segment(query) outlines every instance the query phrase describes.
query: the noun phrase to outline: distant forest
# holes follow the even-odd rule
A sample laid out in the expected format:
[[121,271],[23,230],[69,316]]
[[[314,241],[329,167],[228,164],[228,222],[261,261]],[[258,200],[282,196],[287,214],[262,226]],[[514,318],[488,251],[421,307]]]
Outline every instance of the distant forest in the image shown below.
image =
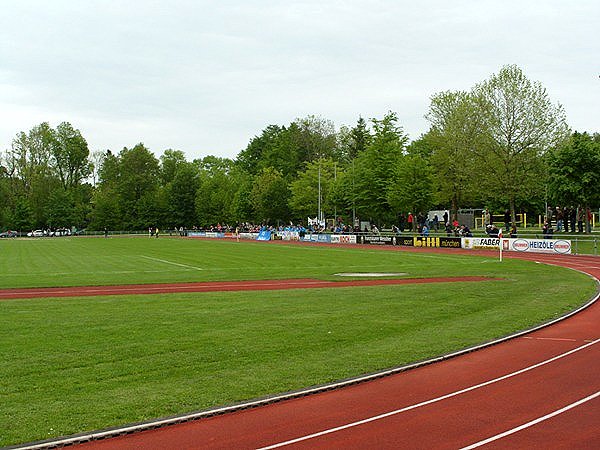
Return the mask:
[[600,135],[596,132],[573,132],[569,127],[562,106],[552,103],[542,85],[527,78],[518,66],[508,65],[468,91],[445,91],[433,95],[426,117],[431,128],[416,140],[410,141],[393,110],[378,118],[358,118],[354,126],[337,128],[330,120],[312,115],[285,125],[268,125],[233,159],[210,156],[189,162],[180,150],[167,149],[158,158],[141,143],[118,151],[91,152],[84,136],[68,122],[53,128],[46,122],[16,134],[11,146],[0,155],[0,229],[25,230],[60,227],[96,230],[142,230],[154,225],[162,229],[236,223],[305,224],[308,217],[322,216],[351,224],[354,217],[385,227],[397,223],[399,215],[437,209],[488,208],[496,214],[510,209],[514,222],[516,212],[544,214],[546,205],[600,207]]

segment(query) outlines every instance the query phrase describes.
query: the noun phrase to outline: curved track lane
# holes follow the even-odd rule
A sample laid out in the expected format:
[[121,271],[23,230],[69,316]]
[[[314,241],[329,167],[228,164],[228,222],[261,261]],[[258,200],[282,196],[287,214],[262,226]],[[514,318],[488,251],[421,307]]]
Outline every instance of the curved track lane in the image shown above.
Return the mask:
[[[441,362],[354,386],[257,408],[106,440],[82,444],[77,448],[110,449],[218,449],[275,448],[298,449],[332,448],[359,449],[371,448],[384,449],[410,448],[437,449],[477,448],[600,448],[600,301],[583,311],[553,325],[503,343]],[[573,268],[600,278],[600,258],[575,256],[510,255],[506,257],[520,257]]]

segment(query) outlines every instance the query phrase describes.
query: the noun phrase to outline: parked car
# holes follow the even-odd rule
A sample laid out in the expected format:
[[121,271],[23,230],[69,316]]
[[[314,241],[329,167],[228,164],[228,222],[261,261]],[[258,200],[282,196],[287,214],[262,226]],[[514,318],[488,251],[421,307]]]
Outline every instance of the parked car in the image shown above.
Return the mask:
[[28,233],[27,234],[28,237],[41,237],[45,236],[45,234],[43,230],[35,230]]
[[16,231],[8,230],[7,231],[0,233],[0,238],[13,238],[18,236],[18,234]]
[[66,228],[59,228],[50,234],[53,236],[70,236],[71,234],[71,230]]

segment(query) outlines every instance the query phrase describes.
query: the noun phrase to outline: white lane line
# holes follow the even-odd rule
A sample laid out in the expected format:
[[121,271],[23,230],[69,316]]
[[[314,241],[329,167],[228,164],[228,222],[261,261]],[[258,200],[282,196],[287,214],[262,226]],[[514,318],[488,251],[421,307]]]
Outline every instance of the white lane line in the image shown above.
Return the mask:
[[577,340],[576,339],[566,338],[554,338],[534,337],[529,337],[525,336],[527,337],[523,337],[523,339],[536,340],[543,340],[558,341],[562,341],[577,342]]
[[532,426],[565,412],[600,396],[600,391],[598,391],[591,395],[560,409],[534,420],[512,429],[478,442],[462,448],[461,450],[470,450],[487,444],[494,441],[515,433]]
[[512,373],[460,390],[435,398],[422,402],[399,409],[351,423],[322,431],[312,434],[303,436],[290,440],[259,448],[258,450],[268,450],[282,447],[322,436],[361,425],[379,420],[437,402],[463,394],[524,373],[548,364],[587,348],[599,342],[600,338],[591,342],[554,357]]
[[194,266],[178,263],[166,260],[141,255],[140,257],[143,258],[155,261],[164,263],[181,267],[188,268],[201,271],[205,269]]

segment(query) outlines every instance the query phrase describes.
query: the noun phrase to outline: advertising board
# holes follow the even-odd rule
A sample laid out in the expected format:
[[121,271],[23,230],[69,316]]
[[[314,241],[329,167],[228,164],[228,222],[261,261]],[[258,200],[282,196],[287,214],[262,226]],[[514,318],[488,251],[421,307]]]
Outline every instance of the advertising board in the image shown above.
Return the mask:
[[381,245],[395,245],[395,236],[370,235],[362,235],[358,237],[358,243],[364,244]]
[[396,245],[405,246],[414,246],[414,240],[412,236],[398,236],[400,237],[396,237]]
[[303,237],[301,239],[302,241],[309,242],[313,242],[330,243],[331,241],[331,235],[329,234],[314,234],[310,233],[312,234],[307,234]]
[[331,243],[338,244],[356,244],[357,242],[356,235],[331,235]]
[[416,236],[412,238],[414,239],[413,245],[416,247],[428,247],[451,248],[461,248],[462,246],[461,238],[457,237],[432,237]]
[[561,254],[570,254],[572,250],[571,241],[569,240],[553,239],[533,239],[516,238],[512,239],[502,239],[503,250],[510,251]]
[[300,239],[299,232],[297,231],[293,231],[285,230],[283,231],[278,231],[277,233],[281,238],[282,240],[287,241],[297,241]]
[[462,244],[463,248],[468,249],[499,249],[500,242],[500,238],[491,238],[487,237],[485,238],[473,237],[468,238],[462,238]]

